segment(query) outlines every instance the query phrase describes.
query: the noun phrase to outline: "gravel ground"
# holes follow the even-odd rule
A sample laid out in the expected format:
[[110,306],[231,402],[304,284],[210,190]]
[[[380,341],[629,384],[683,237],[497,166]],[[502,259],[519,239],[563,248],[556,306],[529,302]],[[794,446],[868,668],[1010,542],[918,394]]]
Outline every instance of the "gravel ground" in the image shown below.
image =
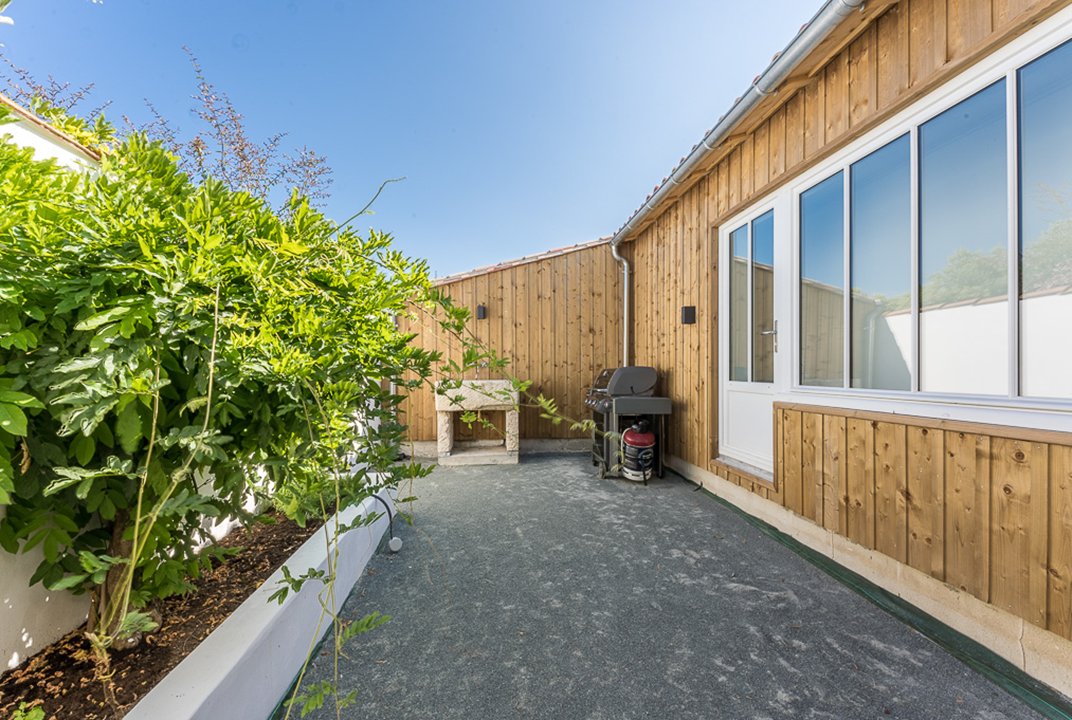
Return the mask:
[[[519,466],[440,468],[415,486],[414,525],[398,529],[405,544],[400,554],[378,553],[345,605],[344,614],[355,618],[377,609],[394,619],[350,644],[340,662],[340,691],[358,690],[358,700],[342,716],[368,718],[589,718],[915,718],[975,718],[991,720],[1040,717],[924,637],[866,601],[673,474],[646,486],[595,478],[586,456],[525,457]],[[331,677],[333,658],[329,647],[313,662],[309,682]],[[313,718],[335,718],[331,700]]]

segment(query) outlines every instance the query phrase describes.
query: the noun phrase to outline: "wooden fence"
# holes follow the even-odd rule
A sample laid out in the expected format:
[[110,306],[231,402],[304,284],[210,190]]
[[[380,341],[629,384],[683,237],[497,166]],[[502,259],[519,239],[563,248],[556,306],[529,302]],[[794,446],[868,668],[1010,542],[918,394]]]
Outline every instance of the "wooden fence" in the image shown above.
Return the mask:
[[[621,274],[605,241],[563,250],[439,282],[442,290],[473,313],[468,327],[477,340],[511,360],[509,374],[532,382],[530,393],[554,398],[564,416],[581,419],[589,416],[583,404],[585,391],[601,368],[621,365]],[[435,440],[434,393],[427,388],[417,392],[401,407],[413,440]],[[442,351],[444,359],[461,360],[461,342],[440,330],[432,319],[418,315],[417,320],[402,320],[403,329],[417,333],[416,346]],[[582,436],[564,423],[555,425],[539,417],[539,411],[523,402],[520,425],[522,439],[560,439]],[[456,439],[494,439],[494,431],[455,425]],[[476,320],[476,306],[484,305],[488,317]],[[501,427],[501,413],[493,413],[490,419]],[[485,371],[480,377],[499,377]],[[466,379],[477,377],[474,371]]]

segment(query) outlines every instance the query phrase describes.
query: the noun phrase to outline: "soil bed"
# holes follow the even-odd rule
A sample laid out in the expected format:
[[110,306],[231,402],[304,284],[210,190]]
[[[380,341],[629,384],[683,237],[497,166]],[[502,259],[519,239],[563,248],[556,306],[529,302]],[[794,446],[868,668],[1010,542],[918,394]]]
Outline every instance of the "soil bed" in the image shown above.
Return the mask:
[[[116,693],[119,703],[128,709],[150,690],[276,570],[317,529],[313,526],[302,528],[280,516],[271,516],[275,523],[260,523],[232,532],[219,544],[244,549],[196,581],[197,591],[186,596],[169,598],[157,604],[163,625],[137,648],[113,654]],[[116,717],[105,705],[100,684],[93,679],[92,662],[80,627],[33,656],[17,668],[0,675],[0,719],[7,720],[22,702],[29,706],[42,705],[46,718],[100,720]]]

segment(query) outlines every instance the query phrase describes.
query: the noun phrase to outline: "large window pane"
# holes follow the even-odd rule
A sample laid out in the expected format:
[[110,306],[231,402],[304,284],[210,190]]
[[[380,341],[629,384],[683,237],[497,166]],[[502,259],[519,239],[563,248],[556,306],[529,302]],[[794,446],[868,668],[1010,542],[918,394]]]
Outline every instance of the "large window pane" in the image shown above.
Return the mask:
[[1072,355],[1072,43],[1067,43],[1021,69],[1019,76],[1020,201],[1020,393],[1031,396],[1072,397],[1072,373],[1069,369],[1069,359]]
[[910,140],[906,135],[876,151],[853,165],[851,171],[850,223],[851,351],[851,387],[896,390],[911,390],[911,225]]
[[800,287],[800,368],[802,385],[829,386],[842,386],[844,374],[844,309],[844,256],[843,173],[839,173],[803,193],[800,200],[800,264],[801,268]]
[[752,299],[753,361],[752,382],[774,382],[774,336],[768,333],[774,329],[774,275],[773,271],[774,253],[774,211],[769,211],[752,222]]
[[919,133],[920,199],[920,384],[922,391],[982,394],[1004,394],[1008,393],[1007,198],[1005,80],[999,81],[921,126]]
[[731,233],[729,239],[730,244],[729,301],[730,305],[729,330],[729,379],[736,381],[748,381],[748,226],[744,225]]

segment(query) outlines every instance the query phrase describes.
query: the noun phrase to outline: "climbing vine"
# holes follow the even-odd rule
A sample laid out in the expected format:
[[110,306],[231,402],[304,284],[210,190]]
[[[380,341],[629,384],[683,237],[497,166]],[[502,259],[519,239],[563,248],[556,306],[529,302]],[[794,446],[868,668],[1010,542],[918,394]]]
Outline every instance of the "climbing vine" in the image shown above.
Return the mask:
[[377,490],[425,473],[419,465],[396,462],[403,429],[394,412],[406,391],[429,379],[436,355],[411,347],[394,318],[416,306],[435,307],[446,327],[464,323],[464,312],[438,302],[429,286],[427,267],[392,250],[390,236],[372,231],[366,237],[322,215],[295,193],[284,212],[274,212],[265,201],[212,180],[193,182],[161,146],[136,133],[110,142],[97,173],[68,171],[8,142],[0,143],[0,179],[6,202],[0,217],[0,508],[0,547],[11,553],[40,548],[44,556],[31,582],[92,596],[87,630],[105,695],[112,704],[109,652],[135,643],[159,621],[147,611],[152,601],[191,589],[191,579],[221,553],[206,532],[207,523],[222,518],[250,519],[259,506],[269,502],[304,524],[359,502]]

